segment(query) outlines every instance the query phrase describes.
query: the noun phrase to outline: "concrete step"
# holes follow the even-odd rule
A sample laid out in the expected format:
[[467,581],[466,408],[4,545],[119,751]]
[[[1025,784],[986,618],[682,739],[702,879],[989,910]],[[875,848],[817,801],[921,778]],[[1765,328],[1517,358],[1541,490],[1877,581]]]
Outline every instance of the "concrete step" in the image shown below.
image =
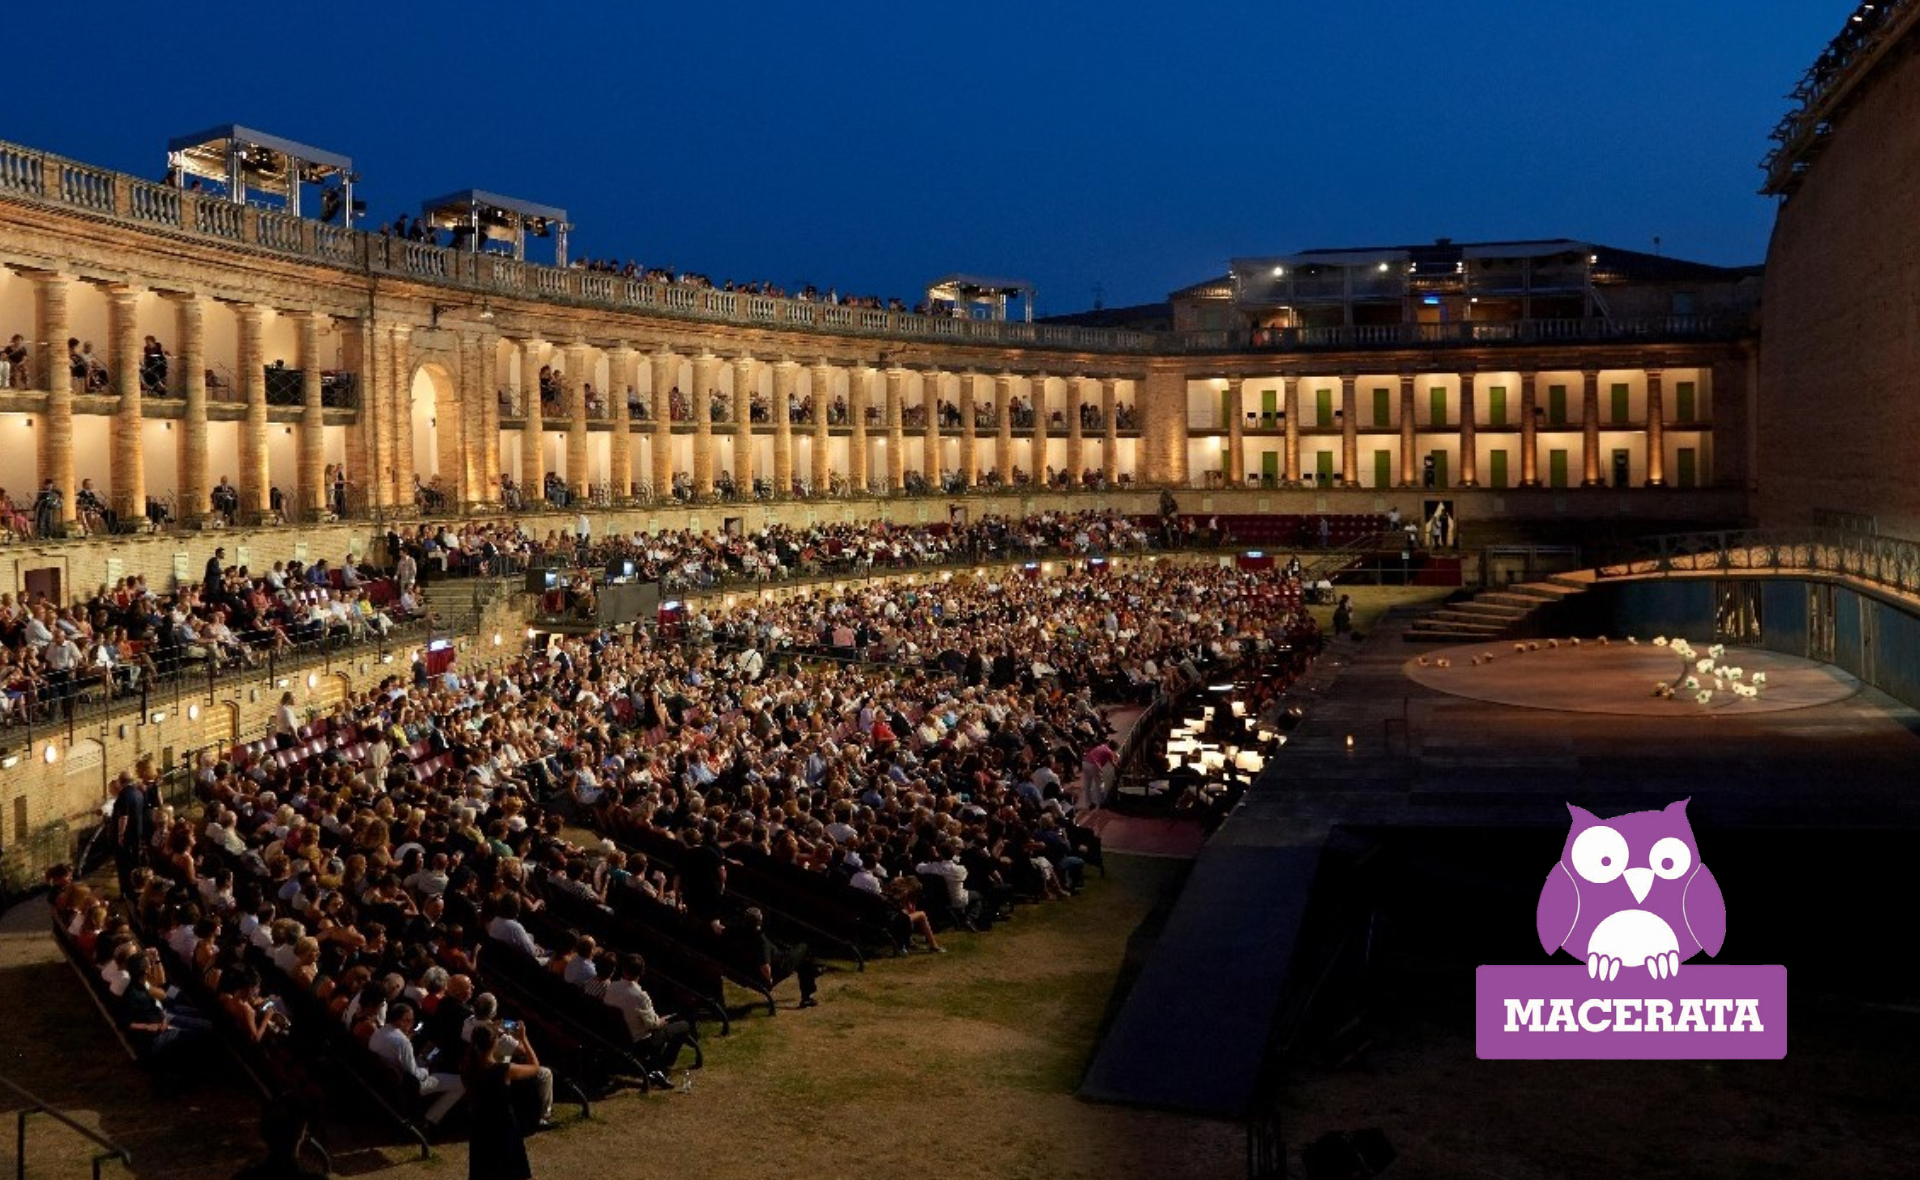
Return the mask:
[[1537,603],[1516,603],[1512,601],[1498,601],[1496,596],[1483,594],[1476,599],[1456,604],[1448,609],[1510,621],[1518,620],[1532,612]]
[[1481,633],[1419,628],[1417,624],[1403,633],[1403,641],[1408,642],[1462,644],[1470,644],[1486,642],[1489,637]]
[[1510,624],[1443,612],[1439,612],[1430,617],[1433,623],[1444,625],[1453,630],[1473,633],[1483,636],[1497,636],[1505,634]]

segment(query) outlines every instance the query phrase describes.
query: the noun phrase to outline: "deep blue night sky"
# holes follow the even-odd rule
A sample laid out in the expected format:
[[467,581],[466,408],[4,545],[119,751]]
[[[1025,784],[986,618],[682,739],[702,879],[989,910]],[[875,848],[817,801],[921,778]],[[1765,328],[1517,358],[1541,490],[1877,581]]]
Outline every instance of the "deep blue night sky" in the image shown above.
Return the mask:
[[1480,0],[1451,3],[1064,3],[560,4],[376,5],[334,3],[141,5],[122,16],[89,8],[82,37],[73,11],[45,3],[12,5],[0,137],[157,179],[167,136],[238,121],[354,157],[373,225],[451,188],[484,187],[569,209],[579,252],[734,277],[914,297],[927,278],[956,269],[1035,280],[1046,313],[1086,308],[1098,283],[1109,305],[1145,301],[1223,270],[1230,255],[1433,239],[1570,236],[1701,259],[1732,264],[1760,261],[1773,214],[1756,166],[1789,88],[1852,11],[1849,0],[1625,0],[1596,5]]

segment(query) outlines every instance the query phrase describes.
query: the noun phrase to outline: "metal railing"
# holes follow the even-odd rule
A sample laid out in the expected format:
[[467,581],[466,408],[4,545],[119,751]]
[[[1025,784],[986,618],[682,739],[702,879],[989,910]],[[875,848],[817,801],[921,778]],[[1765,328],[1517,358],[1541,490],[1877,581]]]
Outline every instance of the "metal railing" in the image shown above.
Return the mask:
[[42,741],[58,736],[69,743],[121,718],[151,719],[154,714],[185,714],[190,706],[211,700],[220,689],[255,682],[272,690],[304,673],[330,674],[334,664],[366,658],[385,660],[395,649],[416,645],[445,630],[427,617],[396,621],[384,636],[368,628],[359,637],[334,634],[294,642],[284,649],[256,650],[251,663],[235,663],[148,650],[152,666],[142,667],[129,686],[124,680],[74,679],[52,692],[42,690],[15,700],[0,728],[0,754],[34,750]]
[[1735,530],[1653,536],[1617,560],[1596,567],[1597,580],[1687,574],[1759,574],[1810,573],[1843,576],[1903,593],[1920,592],[1920,542],[1824,528]]
[[699,321],[806,329],[822,333],[1118,353],[1144,353],[1153,349],[1155,333],[1026,322],[965,319],[725,291],[699,286],[655,282],[580,268],[557,268],[333,226],[238,204],[208,193],[166,190],[134,176],[104,170],[31,148],[0,141],[0,197],[71,208],[124,221],[130,226],[233,242],[372,274],[394,274],[487,294],[510,293]]
[[1435,323],[1402,323],[1316,327],[1193,330],[1171,334],[1162,341],[1163,350],[1177,352],[1301,351],[1345,349],[1585,343],[1639,340],[1736,340],[1752,331],[1749,318],[1735,315],[1679,315],[1632,318],[1583,318]]
[[133,1168],[133,1158],[130,1150],[107,1137],[81,1124],[61,1110],[8,1079],[0,1076],[0,1086],[9,1091],[23,1104],[17,1113],[16,1154],[16,1180],[27,1180],[27,1163],[28,1119],[34,1115],[43,1115],[53,1119],[99,1148],[91,1159],[93,1180],[100,1180],[103,1164],[110,1160],[117,1160],[130,1172]]

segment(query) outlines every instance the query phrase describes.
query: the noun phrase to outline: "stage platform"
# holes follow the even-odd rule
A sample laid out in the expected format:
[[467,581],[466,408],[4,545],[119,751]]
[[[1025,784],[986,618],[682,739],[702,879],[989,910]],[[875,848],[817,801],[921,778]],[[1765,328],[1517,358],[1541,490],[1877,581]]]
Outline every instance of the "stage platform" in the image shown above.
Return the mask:
[[[1432,650],[1405,661],[1402,671],[1417,684],[1448,694],[1496,704],[1557,711],[1667,717],[1683,713],[1727,717],[1800,709],[1842,701],[1861,689],[1858,679],[1830,665],[1753,648],[1729,648],[1715,662],[1715,667],[1739,668],[1744,674],[1738,680],[1722,679],[1717,689],[1711,670],[1703,672],[1664,645],[1584,642],[1577,648],[1561,640],[1559,646],[1516,651],[1512,643],[1466,645]],[[1758,696],[1744,697],[1732,691],[1733,684],[1750,683],[1757,673],[1766,677]],[[1676,690],[1671,697],[1656,696],[1655,687],[1664,683]],[[1700,683],[1696,691],[1680,687],[1690,677]],[[1697,691],[1712,692],[1710,700],[1700,704]]]
[[[1653,698],[1653,684],[1680,676],[1682,661],[1665,648],[1616,644],[1514,654],[1510,643],[1428,653],[1429,668],[1406,659],[1402,635],[1412,616],[1392,613],[1361,643],[1336,642],[1295,694],[1306,717],[1248,795],[1202,851],[1148,962],[1097,1050],[1079,1094],[1088,1099],[1240,1119],[1255,1094],[1285,994],[1323,847],[1336,828],[1566,828],[1569,799],[1608,815],[1689,798],[1695,828],[1920,827],[1920,792],[1911,791],[1912,768],[1920,763],[1920,714],[1828,667],[1765,652],[1733,651],[1726,658],[1769,675],[1761,697],[1720,706]],[[1496,659],[1477,668],[1466,661],[1490,649]],[[1435,655],[1454,660],[1451,669],[1431,667]]]

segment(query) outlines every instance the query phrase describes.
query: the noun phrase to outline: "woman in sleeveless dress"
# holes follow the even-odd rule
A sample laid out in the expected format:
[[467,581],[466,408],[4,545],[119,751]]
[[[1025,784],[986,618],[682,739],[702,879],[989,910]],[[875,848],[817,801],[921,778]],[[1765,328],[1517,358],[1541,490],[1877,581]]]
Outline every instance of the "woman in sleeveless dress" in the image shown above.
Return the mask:
[[536,1077],[541,1067],[529,1039],[516,1038],[517,1054],[501,1060],[497,1052],[500,1038],[492,1026],[483,1023],[474,1025],[464,1075],[471,1127],[468,1180],[531,1180],[532,1172],[511,1094],[511,1084]]

